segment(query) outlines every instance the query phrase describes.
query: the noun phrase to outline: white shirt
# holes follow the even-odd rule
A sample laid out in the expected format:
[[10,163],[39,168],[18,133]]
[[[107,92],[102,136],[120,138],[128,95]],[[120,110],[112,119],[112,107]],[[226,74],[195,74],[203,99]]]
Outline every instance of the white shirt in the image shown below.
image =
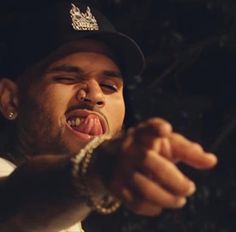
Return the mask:
[[[0,177],[8,176],[9,175],[13,172],[16,167],[14,164],[7,160],[2,158],[0,158]],[[84,231],[81,226],[81,223],[78,223],[73,226],[65,230],[59,231],[60,232],[84,232]]]

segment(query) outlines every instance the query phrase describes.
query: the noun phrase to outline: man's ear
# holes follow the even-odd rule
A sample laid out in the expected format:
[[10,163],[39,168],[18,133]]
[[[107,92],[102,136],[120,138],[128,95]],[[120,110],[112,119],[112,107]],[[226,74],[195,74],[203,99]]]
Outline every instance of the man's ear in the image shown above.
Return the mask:
[[11,79],[7,79],[3,78],[5,79],[0,79],[0,110],[5,118],[10,119],[8,120],[13,120],[15,119],[17,115],[18,101],[18,89],[16,83],[10,80]]

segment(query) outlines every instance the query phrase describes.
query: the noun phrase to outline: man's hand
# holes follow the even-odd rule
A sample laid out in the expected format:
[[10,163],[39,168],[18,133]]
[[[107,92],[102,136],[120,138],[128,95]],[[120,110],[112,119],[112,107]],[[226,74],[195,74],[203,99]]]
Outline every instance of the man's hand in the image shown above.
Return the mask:
[[185,205],[187,197],[194,193],[196,188],[194,183],[177,168],[176,162],[182,162],[194,168],[201,169],[207,169],[211,168],[217,163],[217,159],[213,154],[205,152],[202,147],[198,144],[190,141],[181,135],[173,132],[170,124],[161,119],[153,118],[141,124],[134,128],[129,129],[122,143],[120,152],[114,175],[111,185],[111,191],[123,200],[124,204],[136,213],[144,215],[159,215],[164,208],[179,208]]

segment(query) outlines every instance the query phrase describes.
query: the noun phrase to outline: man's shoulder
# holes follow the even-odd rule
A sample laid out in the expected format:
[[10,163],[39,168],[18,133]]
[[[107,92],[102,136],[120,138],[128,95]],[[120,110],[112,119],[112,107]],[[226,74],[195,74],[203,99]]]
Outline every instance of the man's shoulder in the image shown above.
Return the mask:
[[5,159],[0,157],[0,177],[7,176],[11,174],[14,170],[16,167],[13,163],[8,160]]

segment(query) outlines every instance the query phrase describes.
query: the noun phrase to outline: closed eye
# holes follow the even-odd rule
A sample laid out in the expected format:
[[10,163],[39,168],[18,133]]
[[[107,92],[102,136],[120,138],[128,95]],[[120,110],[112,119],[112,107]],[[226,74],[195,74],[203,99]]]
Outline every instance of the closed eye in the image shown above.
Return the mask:
[[114,84],[103,84],[105,83],[101,84],[101,87],[104,88],[109,91],[116,92],[118,91],[118,87]]
[[74,77],[70,77],[62,76],[58,76],[60,77],[55,77],[52,79],[56,82],[62,83],[65,84],[69,84],[74,83],[78,80]]

